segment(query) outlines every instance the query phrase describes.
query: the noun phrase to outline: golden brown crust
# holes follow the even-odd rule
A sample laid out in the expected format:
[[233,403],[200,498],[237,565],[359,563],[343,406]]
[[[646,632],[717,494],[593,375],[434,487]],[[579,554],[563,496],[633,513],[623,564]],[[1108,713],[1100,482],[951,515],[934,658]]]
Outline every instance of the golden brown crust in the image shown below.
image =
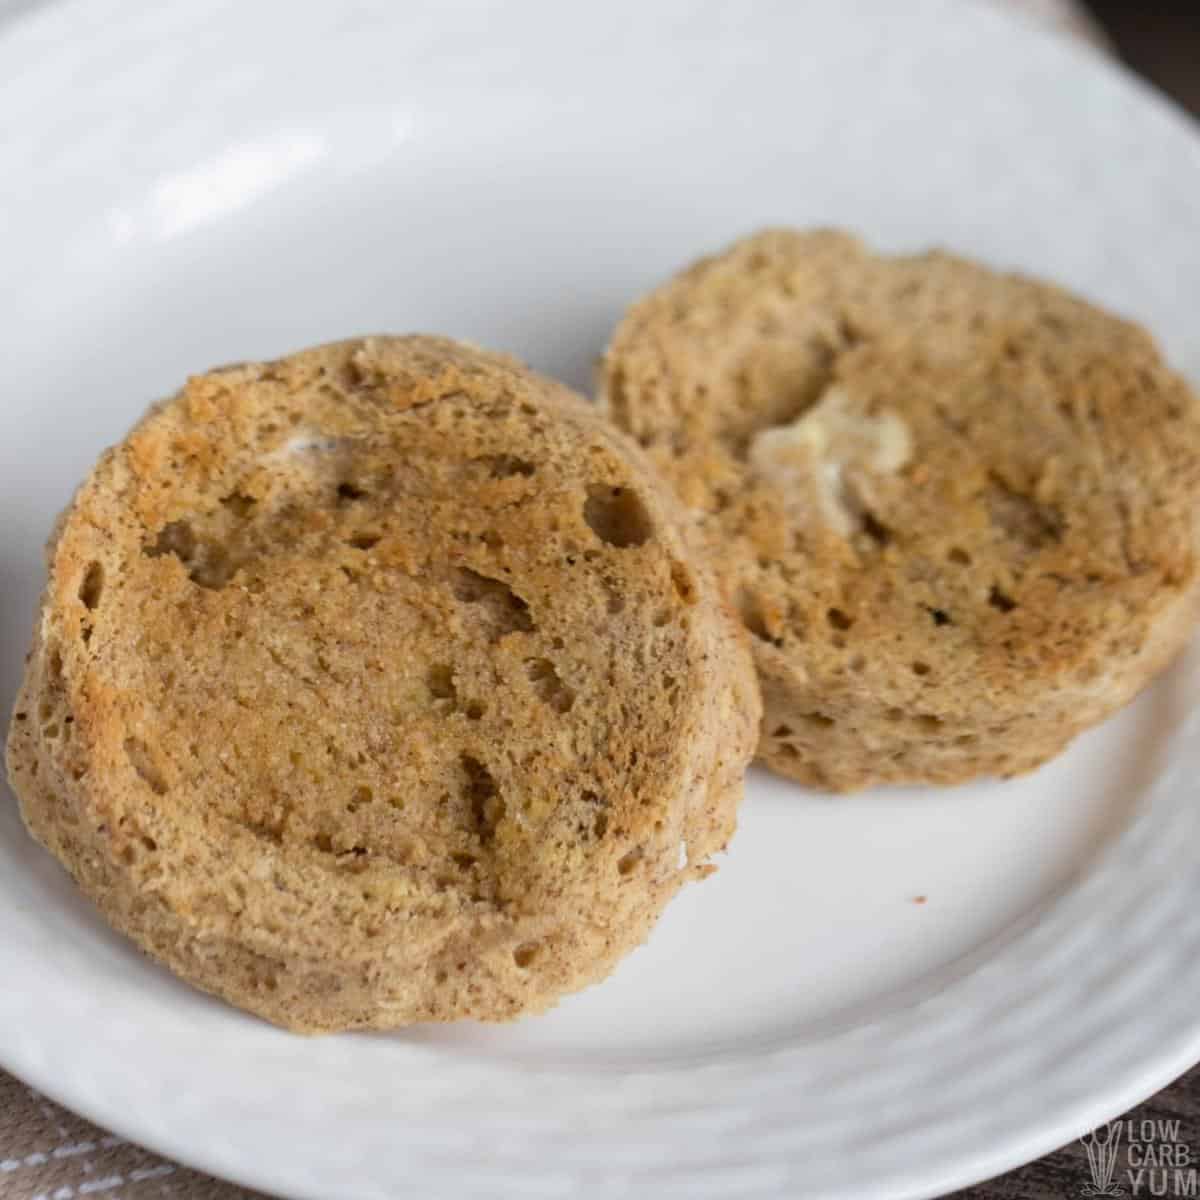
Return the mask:
[[291,1029],[314,1031],[460,1018],[510,1020],[602,977],[645,936],[666,902],[730,837],[759,712],[751,659],[709,576],[684,550],[673,505],[636,449],[569,391],[504,359],[436,338],[356,340],[196,377],[101,459],[56,530],[44,602],[9,738],[8,769],[30,831],[62,861],[114,925],[191,982]]
[[693,266],[630,308],[614,336],[603,366],[603,394],[614,421],[637,438],[691,509],[754,639],[765,708],[760,754],[772,768],[816,786],[845,791],[878,782],[955,782],[983,774],[1011,775],[1035,767],[1133,696],[1188,638],[1200,604],[1198,508],[1200,501],[1200,407],[1145,333],[1042,282],[1001,274],[941,253],[890,259],[873,256],[847,234],[767,231]]

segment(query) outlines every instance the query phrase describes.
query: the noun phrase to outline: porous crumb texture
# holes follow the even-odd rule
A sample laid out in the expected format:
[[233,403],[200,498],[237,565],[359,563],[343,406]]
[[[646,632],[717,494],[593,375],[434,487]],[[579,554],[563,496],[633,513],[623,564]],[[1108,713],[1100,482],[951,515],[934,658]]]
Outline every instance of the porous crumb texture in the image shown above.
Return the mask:
[[897,259],[873,256],[853,237],[836,232],[767,231],[693,266],[630,308],[614,336],[602,366],[602,394],[613,420],[638,440],[687,505],[753,640],[765,707],[759,753],[770,767],[815,787],[843,791],[881,782],[951,782],[1029,771],[1131,698],[1177,652],[1193,628],[1200,603],[1200,415],[1195,395],[1167,368],[1148,334],[1045,283],[988,269],[939,252]]
[[189,981],[288,1028],[315,1031],[462,1018],[508,1020],[601,978],[644,937],[667,902],[729,840],[760,713],[753,668],[742,632],[681,540],[679,514],[636,448],[572,393],[508,360],[438,338],[357,340],[195,377],[102,458],[59,522],[49,549],[49,579],[8,741],[8,769],[28,826],[118,928]]

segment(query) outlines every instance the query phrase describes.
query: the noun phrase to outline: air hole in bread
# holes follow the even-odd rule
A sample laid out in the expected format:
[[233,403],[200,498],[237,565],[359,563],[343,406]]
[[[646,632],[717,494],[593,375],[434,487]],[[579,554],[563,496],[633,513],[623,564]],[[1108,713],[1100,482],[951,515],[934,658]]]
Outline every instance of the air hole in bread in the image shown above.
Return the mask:
[[892,540],[892,532],[870,511],[863,508],[860,514],[860,521],[863,532],[875,543],[881,547],[887,546]]
[[189,578],[199,586],[211,590],[218,590],[224,587],[237,571],[238,565],[228,554],[223,547],[216,545],[209,545],[203,561],[195,565],[189,573]]
[[811,712],[803,715],[803,719],[810,725],[817,728],[827,728],[832,727],[835,723],[833,719],[823,713],[817,712]]
[[536,658],[527,661],[527,674],[535,692],[543,702],[560,714],[564,714],[572,708],[575,700],[575,691],[561,680],[553,663],[545,658]]
[[913,661],[911,668],[914,674],[923,677],[930,674],[931,668],[928,664],[922,661]]
[[778,647],[782,645],[782,639],[774,636],[768,626],[759,597],[744,588],[739,594],[738,607],[743,625],[755,637]]
[[1002,613],[1009,613],[1017,607],[1016,601],[996,585],[993,585],[989,591],[988,604]]
[[504,816],[506,807],[493,777],[487,767],[474,756],[463,754],[460,758],[460,764],[466,779],[465,793],[468,801],[475,832],[483,843],[493,840],[496,828]]
[[528,610],[528,605],[507,583],[483,575],[469,568],[458,568],[453,578],[453,590],[456,597],[461,602],[480,606],[496,627],[497,636],[512,632],[531,632],[535,627]]
[[256,504],[256,499],[236,491],[222,498],[220,503],[237,518],[244,519],[250,515]]
[[935,608],[927,608],[935,626],[942,627],[953,624],[953,620],[944,610]]
[[130,736],[124,740],[124,751],[129,762],[138,775],[156,795],[164,795],[168,789],[166,780],[156,763],[147,745],[141,739]]
[[644,856],[644,849],[639,846],[629,851],[618,860],[617,867],[620,876],[629,876]]
[[1061,541],[1063,523],[1060,514],[1052,508],[1042,504],[1012,486],[996,472],[989,472],[986,500],[990,520],[1004,535],[1031,551],[1039,549],[1047,544]]
[[336,490],[339,504],[352,502],[366,497],[368,492],[350,481],[344,481],[339,483]]
[[361,859],[365,859],[370,853],[367,848],[361,845],[352,845],[338,855],[339,865],[343,866]]
[[671,567],[671,577],[675,590],[682,602],[686,605],[694,605],[697,600],[697,591],[695,583],[687,567],[679,561],[673,561]]
[[841,631],[845,631],[851,628],[854,623],[853,619],[843,611],[837,608],[832,608],[827,611],[827,618],[830,625],[835,629]]
[[348,539],[348,545],[358,550],[367,551],[375,547],[381,541],[381,536],[373,533],[360,532],[353,535]]
[[582,793],[582,801],[591,808],[600,810],[595,812],[591,825],[593,835],[598,840],[604,837],[608,829],[609,821],[607,811],[608,801],[597,792],[589,789]]
[[359,361],[358,356],[364,354],[361,350],[345,361],[340,371],[342,384],[349,390],[353,391],[364,390],[379,386],[382,380],[381,374],[377,366],[366,361]]
[[161,529],[153,545],[144,550],[148,557],[157,557],[168,554],[173,554],[185,565],[189,564],[194,557],[197,543],[194,531],[188,521],[179,520],[168,523]]
[[200,544],[193,528],[187,521],[179,520],[165,525],[151,546],[144,551],[150,558],[173,554],[188,570],[189,578],[200,587],[216,591],[225,586],[237,571],[239,563],[230,556],[226,548],[216,543]]
[[534,464],[522,458],[507,454],[485,456],[477,460],[487,466],[490,474],[495,478],[507,478],[518,476],[527,478],[533,476],[536,469]]
[[861,329],[849,318],[843,315],[838,318],[836,325],[838,336],[842,350],[851,350],[864,340],[864,335]]
[[102,564],[98,561],[92,561],[89,565],[81,582],[78,594],[81,601],[88,610],[95,610],[100,602],[104,584],[104,570]]
[[953,547],[948,551],[947,556],[948,561],[963,566],[968,566],[972,564],[972,559],[969,553],[964,549],[960,547]]
[[426,677],[426,684],[433,699],[440,701],[448,701],[451,710],[457,705],[457,691],[454,681],[454,674],[453,667],[444,663],[436,663],[431,665]]
[[540,949],[539,943],[534,942],[526,942],[517,946],[513,951],[513,959],[516,966],[523,969],[529,967],[534,961]]
[[933,714],[919,714],[916,719],[918,726],[926,732],[935,732],[941,728],[944,724],[943,719]]
[[617,548],[629,548],[643,545],[653,534],[653,525],[641,498],[632,489],[605,485],[592,485],[589,489],[583,512],[586,523],[601,540]]
[[789,725],[781,724],[774,729],[771,736],[775,738],[786,738],[792,735],[793,731]]

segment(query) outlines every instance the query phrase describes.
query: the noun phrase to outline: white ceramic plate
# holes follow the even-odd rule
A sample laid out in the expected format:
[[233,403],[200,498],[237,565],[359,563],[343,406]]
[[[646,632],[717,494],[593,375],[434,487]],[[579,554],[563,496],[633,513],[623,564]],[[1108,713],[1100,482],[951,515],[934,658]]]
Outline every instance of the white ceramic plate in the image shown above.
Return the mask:
[[[961,0],[595,3],[262,3],[88,0],[26,11],[0,31],[0,666],[5,704],[15,688],[41,576],[39,548],[55,513],[102,446],[190,371],[364,331],[438,330],[511,350],[580,386],[625,303],[681,263],[763,223],[839,223],[897,250],[939,243],[1056,278],[1151,325],[1186,372],[1200,377],[1200,141],[1184,119],[1112,65]],[[0,805],[0,1063],[100,1124],[214,1173],[296,1197],[927,1197],[1031,1159],[1125,1109],[1200,1058],[1200,731],[1189,709],[1200,688],[1200,653],[1193,652],[1133,707],[1029,780],[937,792],[890,792],[829,801],[756,773],[735,844],[715,880],[690,890],[611,981],[528,1023],[309,1040],[290,1037],[185,988],[109,933],[22,830],[10,799]]]

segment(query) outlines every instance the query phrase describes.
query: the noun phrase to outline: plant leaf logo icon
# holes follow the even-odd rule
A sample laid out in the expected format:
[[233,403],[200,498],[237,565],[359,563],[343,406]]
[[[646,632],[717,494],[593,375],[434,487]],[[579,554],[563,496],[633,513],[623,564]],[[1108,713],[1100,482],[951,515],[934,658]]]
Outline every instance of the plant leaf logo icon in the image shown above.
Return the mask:
[[1114,1182],[1117,1159],[1123,1128],[1119,1121],[1113,1121],[1079,1138],[1087,1154],[1092,1180],[1082,1188],[1082,1195],[1096,1197],[1115,1197],[1124,1195],[1124,1190],[1119,1183]]

